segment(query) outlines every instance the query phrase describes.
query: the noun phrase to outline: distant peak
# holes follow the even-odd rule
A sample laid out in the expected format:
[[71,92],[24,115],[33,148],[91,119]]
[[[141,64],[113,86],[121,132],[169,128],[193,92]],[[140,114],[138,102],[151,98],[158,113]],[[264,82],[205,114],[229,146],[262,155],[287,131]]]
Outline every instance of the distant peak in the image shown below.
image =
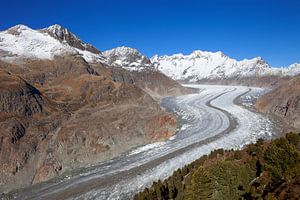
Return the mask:
[[259,63],[266,64],[268,63],[260,56],[256,57],[253,59],[255,60]]
[[121,46],[122,47],[117,47],[110,50],[104,51],[103,54],[106,58],[108,58],[110,64],[115,64],[127,68],[125,69],[134,70],[142,70],[148,67],[152,70],[155,69],[152,67],[154,67],[149,58],[148,58],[137,50],[137,49],[129,47]]
[[53,32],[54,31],[63,31],[68,32],[70,31],[66,28],[65,28],[58,24],[53,24],[55,25],[52,25],[47,28],[46,29]]
[[63,43],[66,43],[73,47],[74,47],[81,50],[86,50],[96,54],[100,54],[100,51],[91,45],[87,43],[84,42],[74,34],[66,28],[58,24],[55,24],[41,30],[39,31],[46,32],[49,34],[49,35]]
[[136,49],[131,47],[124,46],[120,46],[122,47],[117,47],[114,49],[118,51],[129,52],[140,52]]
[[220,55],[222,57],[227,57],[227,55],[226,55],[221,51],[217,51],[216,54]]
[[197,57],[203,57],[201,56],[208,57],[214,56],[221,57],[229,57],[226,55],[221,51],[213,52],[198,50],[194,50],[190,55]]
[[110,50],[108,50],[102,53],[105,55],[106,53],[106,56],[110,56],[111,54],[122,55],[124,56],[129,55],[134,55],[141,54],[137,49],[129,47],[123,46],[119,47],[117,47]]
[[294,63],[288,66],[290,68],[300,68],[300,63],[296,62],[297,63]]
[[49,27],[44,29],[45,31],[45,29],[50,33],[54,35],[55,35],[61,39],[64,39],[62,38],[66,35],[68,35],[72,34],[74,38],[75,37],[77,37],[71,33],[68,29],[61,26],[57,24],[55,24],[50,26]]
[[12,33],[20,33],[25,30],[33,30],[27,26],[22,24],[17,24],[19,25],[16,25],[12,27],[7,30],[8,31]]
[[58,24],[54,24],[50,26],[46,29],[62,29],[64,28],[60,25]]
[[190,54],[199,55],[201,55],[206,52],[203,51],[201,50],[195,50]]

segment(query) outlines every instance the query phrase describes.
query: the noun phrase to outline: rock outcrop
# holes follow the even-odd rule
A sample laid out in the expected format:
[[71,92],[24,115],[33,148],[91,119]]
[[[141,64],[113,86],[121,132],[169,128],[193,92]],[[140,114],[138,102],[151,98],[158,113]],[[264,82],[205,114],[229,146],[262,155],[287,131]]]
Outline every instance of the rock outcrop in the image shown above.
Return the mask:
[[256,104],[257,108],[261,111],[265,113],[273,114],[281,118],[290,125],[300,130],[300,76],[297,76],[283,83],[278,87],[267,93],[260,98]]
[[39,113],[42,112],[43,106],[43,100],[39,91],[34,87],[19,77],[10,74],[10,73],[0,70],[0,112],[7,113],[15,113],[22,116],[31,115],[35,113]]
[[85,43],[67,29],[57,24],[56,24],[41,30],[41,32],[45,32],[47,33],[56,39],[63,43],[66,43],[73,47],[74,47],[81,50],[85,50],[95,54],[99,54],[100,52],[100,51],[90,44],[86,43]]

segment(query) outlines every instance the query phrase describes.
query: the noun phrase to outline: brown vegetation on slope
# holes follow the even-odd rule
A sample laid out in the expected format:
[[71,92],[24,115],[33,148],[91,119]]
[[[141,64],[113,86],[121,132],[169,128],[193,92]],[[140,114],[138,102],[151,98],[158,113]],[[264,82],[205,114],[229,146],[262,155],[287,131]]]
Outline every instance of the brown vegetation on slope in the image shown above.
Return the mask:
[[155,100],[145,92],[145,88],[139,88],[135,77],[126,70],[112,68],[100,63],[91,65],[79,56],[58,57],[54,61],[41,60],[30,60],[18,65],[14,65],[0,62],[0,78],[1,83],[0,92],[1,103],[0,118],[0,169],[0,191],[2,192],[50,179],[68,170],[93,164],[120,154],[132,147],[167,138],[175,133],[176,125],[176,119],[171,115],[163,111]]

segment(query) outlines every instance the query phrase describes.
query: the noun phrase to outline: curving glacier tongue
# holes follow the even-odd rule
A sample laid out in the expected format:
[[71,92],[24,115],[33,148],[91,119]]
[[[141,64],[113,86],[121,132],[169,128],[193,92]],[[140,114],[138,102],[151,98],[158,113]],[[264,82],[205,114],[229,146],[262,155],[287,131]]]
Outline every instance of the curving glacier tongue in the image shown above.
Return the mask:
[[127,199],[133,196],[137,192],[150,185],[153,181],[166,178],[175,170],[185,165],[217,148],[222,148],[226,149],[239,148],[249,143],[254,142],[260,137],[269,138],[274,136],[273,126],[271,121],[262,115],[250,111],[234,104],[234,100],[241,95],[256,96],[264,90],[257,88],[226,86],[214,86],[192,85],[199,89],[199,93],[190,95],[167,98],[163,100],[162,104],[166,109],[175,113],[181,118],[183,125],[176,136],[166,141],[149,145],[135,149],[116,158],[106,162],[98,166],[84,170],[78,175],[71,177],[66,177],[57,182],[50,182],[30,188],[16,194],[16,198],[21,197],[24,199]]

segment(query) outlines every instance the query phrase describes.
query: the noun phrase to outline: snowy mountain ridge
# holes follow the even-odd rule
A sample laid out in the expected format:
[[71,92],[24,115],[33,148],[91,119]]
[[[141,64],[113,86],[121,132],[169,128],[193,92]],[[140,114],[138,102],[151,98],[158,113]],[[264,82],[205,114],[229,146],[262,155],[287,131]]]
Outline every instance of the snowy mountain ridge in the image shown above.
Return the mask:
[[28,59],[52,59],[56,56],[60,56],[68,54],[76,54],[80,55],[88,62],[99,62],[97,61],[105,62],[105,58],[103,56],[100,51],[99,51],[91,45],[83,42],[73,34],[67,30],[58,25],[54,25],[49,27],[45,29],[38,30],[34,30],[24,25],[17,25],[6,30],[0,32],[0,59],[7,62],[13,62],[17,60]]
[[85,43],[75,35],[67,29],[57,24],[50,26],[47,28],[41,30],[41,31],[49,33],[51,36],[60,41],[76,48],[84,51],[85,50],[95,54],[99,54],[101,52],[98,50],[90,44],[86,43]]
[[188,55],[176,54],[169,56],[165,55],[161,56],[156,55],[151,58],[151,62],[161,71],[165,74],[174,79],[178,80],[197,81],[203,79],[222,79],[240,77],[266,76],[271,75],[286,76],[290,76],[295,75],[300,73],[300,64],[294,64],[286,68],[273,68],[265,61],[261,57],[257,57],[252,59],[246,59],[238,61],[227,56],[221,51],[215,52],[210,52],[197,50]]
[[112,65],[122,66],[124,68],[131,71],[139,71],[147,69],[151,69],[154,70],[155,68],[150,59],[146,57],[146,56],[142,54],[136,49],[128,47],[122,46],[123,47],[118,47],[110,50],[104,51],[103,54],[108,60],[108,63]]
[[236,60],[229,57],[220,51],[216,52],[212,52],[197,50],[188,55],[179,54],[160,56],[156,55],[149,59],[149,58],[141,53],[136,49],[124,46],[101,52],[90,44],[84,42],[67,29],[57,24],[38,30],[34,30],[24,25],[17,25],[4,31],[0,31],[0,60],[11,62],[21,61],[25,59],[54,59],[55,56],[74,55],[78,55],[85,59],[88,63],[94,63],[99,62],[108,64],[114,66],[119,66],[131,71],[154,70],[159,70],[166,75],[176,80],[194,81],[210,79],[222,79],[248,77],[268,76],[272,75],[277,76],[292,76],[300,74],[300,64],[296,63],[284,68],[273,68],[265,61],[260,56],[252,59]]

